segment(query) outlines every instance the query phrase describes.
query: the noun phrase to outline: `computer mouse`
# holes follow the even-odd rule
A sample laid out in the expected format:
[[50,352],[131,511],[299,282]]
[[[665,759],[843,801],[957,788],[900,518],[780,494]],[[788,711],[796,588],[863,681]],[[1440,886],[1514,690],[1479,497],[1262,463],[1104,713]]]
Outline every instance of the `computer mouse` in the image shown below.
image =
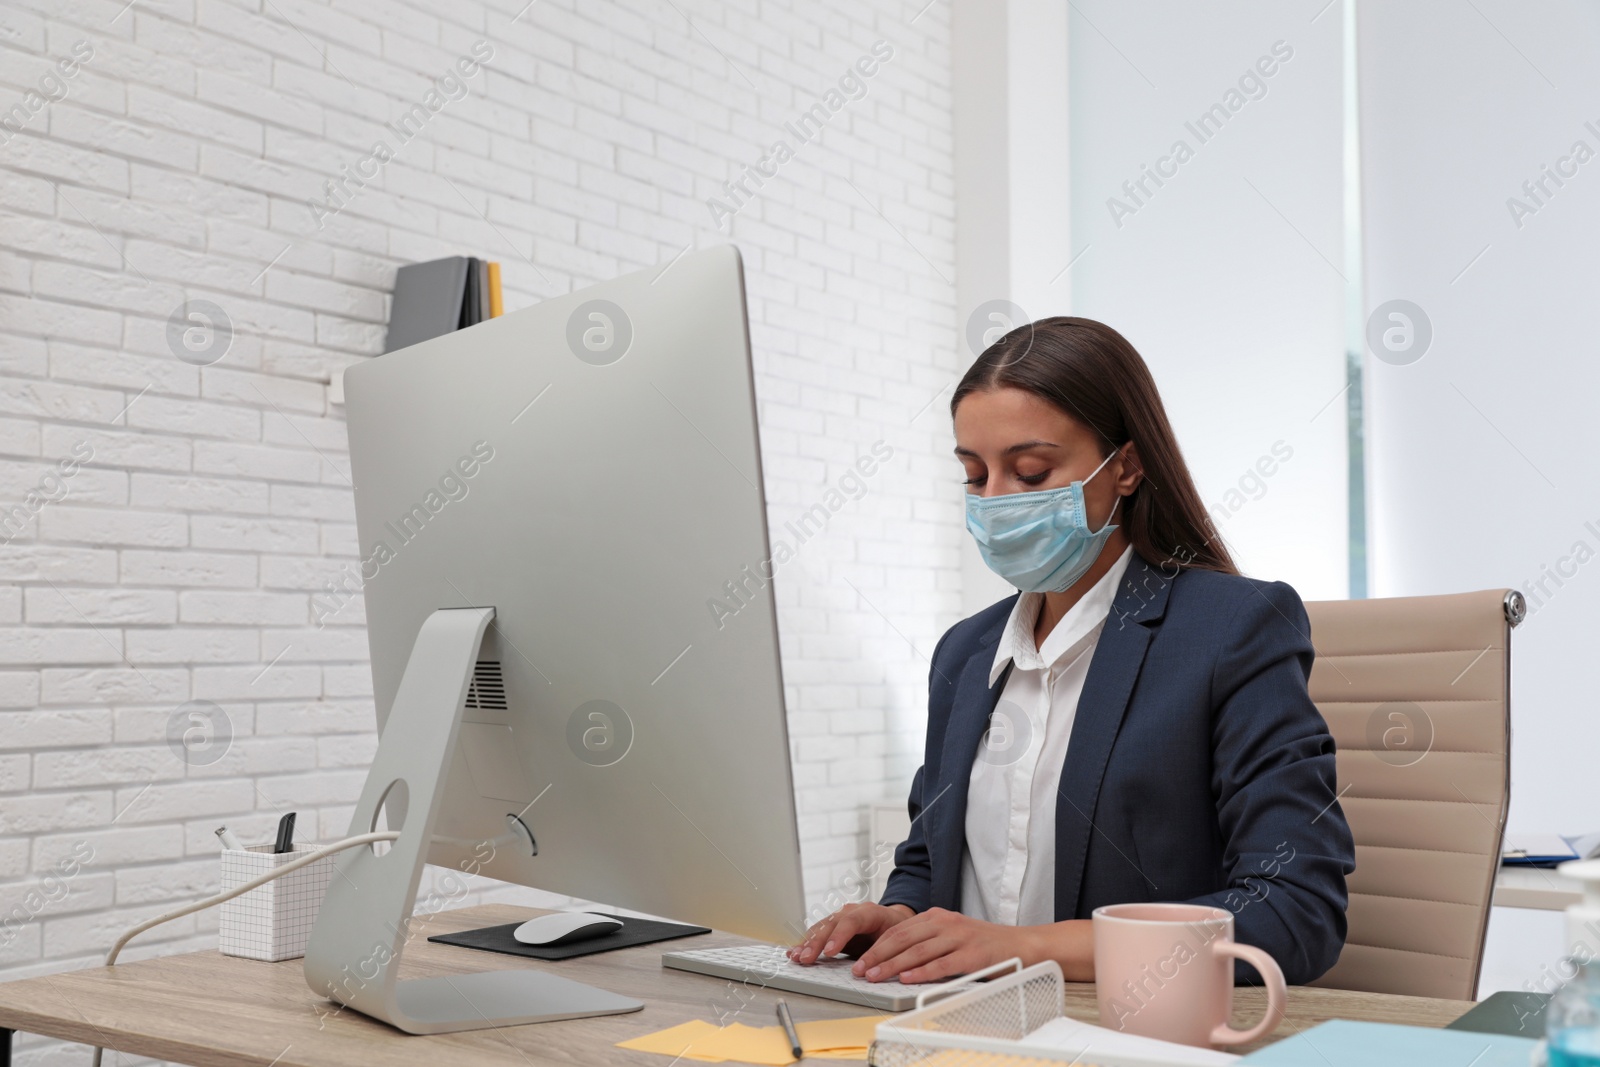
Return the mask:
[[620,920],[602,914],[557,912],[534,918],[518,926],[513,933],[514,939],[520,943],[543,947],[553,947],[590,939],[614,932],[624,926]]

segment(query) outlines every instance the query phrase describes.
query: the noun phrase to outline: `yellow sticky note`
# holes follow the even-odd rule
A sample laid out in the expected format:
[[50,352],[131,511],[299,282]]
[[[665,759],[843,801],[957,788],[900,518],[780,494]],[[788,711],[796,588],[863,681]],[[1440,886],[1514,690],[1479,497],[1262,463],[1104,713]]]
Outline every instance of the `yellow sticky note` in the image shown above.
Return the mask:
[[796,1025],[796,1031],[806,1052],[839,1049],[859,1050],[864,1058],[865,1051],[874,1039],[877,1024],[891,1017],[887,1015],[868,1016],[805,1022]]
[[[780,1026],[756,1027],[733,1023],[721,1028],[702,1020],[695,1020],[620,1043],[618,1047],[704,1062],[732,1061],[764,1067],[784,1067],[795,1062],[787,1037]],[[874,1038],[876,1025],[890,1016],[882,1015],[798,1023],[796,1027],[806,1058],[864,1060],[867,1048]]]
[[721,1032],[714,1024],[701,1020],[693,1020],[677,1026],[618,1043],[617,1047],[719,1063],[720,1057],[714,1058],[703,1053],[704,1046]]
[[756,1028],[737,1023],[733,1023],[716,1032],[714,1037],[695,1042],[693,1053],[767,1067],[785,1067],[795,1061],[789,1043],[779,1027]]

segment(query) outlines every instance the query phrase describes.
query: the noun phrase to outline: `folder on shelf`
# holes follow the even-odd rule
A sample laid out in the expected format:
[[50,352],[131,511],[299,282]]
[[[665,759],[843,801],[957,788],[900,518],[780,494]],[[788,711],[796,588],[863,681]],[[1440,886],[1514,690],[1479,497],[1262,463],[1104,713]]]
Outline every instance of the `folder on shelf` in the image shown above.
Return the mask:
[[500,264],[472,257],[453,256],[404,266],[397,271],[388,331],[384,351],[391,352],[480,322],[503,313],[503,299],[500,284]]
[[469,257],[462,302],[459,315],[458,328],[466,328],[481,322],[481,298],[482,294],[481,273],[481,261],[474,257]]
[[501,270],[500,263],[496,261],[490,261],[487,266],[488,285],[490,301],[489,317],[499,317],[503,312],[503,296],[501,286]]
[[459,329],[469,264],[467,257],[453,256],[430,261],[402,266],[397,271],[389,324],[384,351],[391,352]]

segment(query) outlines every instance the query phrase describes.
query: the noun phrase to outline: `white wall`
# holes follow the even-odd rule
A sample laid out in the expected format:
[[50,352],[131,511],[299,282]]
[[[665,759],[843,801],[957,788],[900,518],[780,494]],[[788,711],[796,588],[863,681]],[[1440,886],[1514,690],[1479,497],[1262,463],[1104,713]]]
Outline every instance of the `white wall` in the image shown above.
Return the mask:
[[[1160,0],[1074,4],[1070,27],[1071,248],[1059,264],[1074,263],[1059,287],[1071,286],[1071,313],[1102,320],[1125,334],[1150,364],[1199,490],[1243,571],[1256,577],[1287,580],[1307,599],[1344,598],[1349,590],[1341,204],[1341,6],[1293,5],[1261,0],[1219,8]],[[1196,131],[1200,117],[1216,104],[1227,108],[1226,120]],[[1145,167],[1169,172],[1149,179]]]
[[1592,712],[1600,603],[1600,486],[1592,463],[1600,442],[1594,407],[1600,392],[1593,313],[1600,277],[1593,237],[1600,229],[1600,158],[1591,159],[1559,188],[1549,181],[1536,213],[1515,218],[1508,200],[1533,204],[1521,186],[1571,154],[1579,140],[1600,155],[1600,10],[1575,0],[1538,7],[1484,2],[1481,13],[1447,3],[1386,1],[1360,7],[1362,121],[1368,313],[1394,298],[1412,301],[1431,322],[1432,345],[1412,362],[1371,361],[1369,424],[1374,595],[1428,594],[1507,586],[1525,591],[1530,616],[1513,634],[1512,802],[1509,829],[1580,833],[1600,829],[1600,792],[1594,788],[1600,721]]
[[[1594,788],[1600,721],[1592,712],[1600,603],[1600,489],[1592,459],[1600,445],[1594,406],[1600,391],[1593,326],[1600,267],[1593,252],[1600,208],[1600,11],[1576,0],[1533,6],[1490,1],[1464,6],[1430,0],[1371,0],[1360,5],[1361,115],[1368,315],[1396,298],[1413,302],[1431,324],[1431,345],[1368,360],[1373,593],[1382,596],[1441,593],[1506,586],[1524,590],[1530,617],[1513,633],[1511,806],[1507,830],[1582,833],[1600,829],[1600,793]],[[1541,969],[1559,957],[1559,927],[1549,916],[1494,910],[1482,989],[1538,987]],[[1541,169],[1559,167],[1582,141],[1591,157],[1558,187]],[[1522,183],[1542,180],[1546,187],[1531,198]]]
[[[216,824],[262,839],[284,805],[300,809],[303,838],[342,834],[374,745],[367,648],[358,604],[320,633],[311,626],[311,596],[356,550],[341,410],[325,394],[331,371],[380,351],[395,265],[452,253],[500,259],[510,308],[732,238],[746,254],[770,519],[776,528],[808,507],[880,438],[896,456],[776,580],[809,892],[825,895],[864,853],[863,803],[902,793],[920,755],[928,652],[959,611],[959,514],[944,417],[914,417],[957,372],[948,11],[879,0],[801,4],[350,1],[10,0],[0,10],[0,113],[12,108],[81,39],[94,55],[0,147],[0,510],[14,507],[79,445],[93,453],[0,553],[0,914],[24,914],[0,941],[4,978],[92,964],[117,930],[217,886]],[[705,204],[881,38],[895,55],[723,232]],[[480,38],[494,57],[321,231],[307,206]],[[237,331],[225,358],[203,369],[174,357],[166,319],[186,298],[215,301]],[[188,766],[168,745],[169,726],[189,699],[217,702],[234,737],[217,763]],[[34,908],[26,892],[80,843],[94,854],[65,897]],[[214,945],[215,912],[147,936],[133,955]]]
[[[1067,70],[1067,8],[1046,0],[953,0],[951,7],[954,123],[959,369],[964,372],[994,337],[1017,324],[1068,312],[1070,289],[1061,272],[1063,250],[1070,246],[1069,161]],[[986,567],[970,537],[960,539],[962,613],[969,616],[1016,591]],[[927,417],[949,429],[948,390]],[[959,502],[966,489],[953,483],[951,497]]]

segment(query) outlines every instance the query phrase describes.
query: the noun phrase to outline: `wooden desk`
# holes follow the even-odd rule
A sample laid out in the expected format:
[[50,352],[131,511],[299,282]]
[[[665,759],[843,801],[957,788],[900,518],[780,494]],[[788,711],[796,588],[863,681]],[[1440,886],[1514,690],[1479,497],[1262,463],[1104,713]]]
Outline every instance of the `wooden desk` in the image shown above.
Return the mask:
[[[512,1067],[548,1064],[668,1067],[665,1057],[614,1048],[614,1043],[696,1018],[715,1020],[720,1012],[740,1012],[730,1020],[758,1026],[772,1025],[777,993],[660,967],[660,943],[551,964],[426,941],[433,934],[529,918],[531,909],[489,904],[416,920],[416,936],[403,955],[402,978],[537,966],[646,1002],[645,1010],[631,1014],[426,1037],[407,1035],[315,995],[304,981],[301,959],[266,964],[207,951],[0,983],[0,1026],[167,1060],[210,1067],[435,1067],[440,1063]],[[1289,989],[1289,1014],[1275,1036],[1282,1037],[1334,1017],[1440,1027],[1468,1010],[1470,1002],[1380,995],[1297,987]],[[794,994],[785,994],[798,1021],[866,1014],[865,1008]],[[1067,986],[1067,1014],[1093,1022],[1097,1015],[1092,984]],[[1258,1018],[1263,1000],[1258,990],[1240,989],[1236,997],[1235,1026]],[[671,947],[716,947],[746,940],[715,932],[675,943]]]

